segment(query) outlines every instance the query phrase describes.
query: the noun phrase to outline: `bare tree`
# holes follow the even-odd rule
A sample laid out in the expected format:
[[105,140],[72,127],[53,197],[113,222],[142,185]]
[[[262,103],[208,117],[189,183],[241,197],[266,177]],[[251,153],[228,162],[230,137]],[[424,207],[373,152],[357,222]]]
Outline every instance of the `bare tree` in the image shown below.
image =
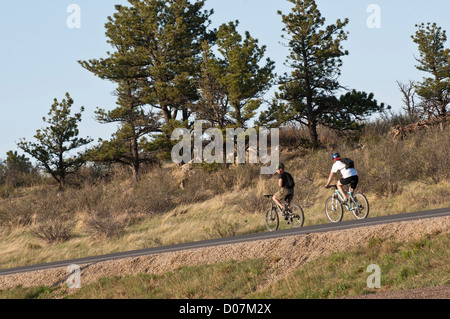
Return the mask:
[[409,118],[410,119],[414,120],[418,120],[423,114],[419,114],[419,112],[415,99],[416,95],[415,88],[416,82],[412,80],[409,80],[408,83],[403,83],[399,81],[396,81],[397,84],[399,88],[403,95],[403,99],[402,100],[404,104],[403,108],[406,112]]

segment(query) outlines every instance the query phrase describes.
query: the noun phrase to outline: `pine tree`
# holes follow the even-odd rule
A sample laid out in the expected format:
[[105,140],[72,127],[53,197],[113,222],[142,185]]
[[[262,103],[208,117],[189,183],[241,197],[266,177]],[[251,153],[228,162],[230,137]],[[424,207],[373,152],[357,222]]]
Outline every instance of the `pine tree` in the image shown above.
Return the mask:
[[82,106],[80,112],[71,116],[71,108],[74,102],[68,93],[66,93],[66,98],[59,102],[55,99],[53,104],[48,114],[49,118],[43,117],[43,121],[50,125],[42,129],[38,129],[34,137],[38,141],[34,142],[28,142],[22,139],[17,146],[37,160],[41,167],[55,179],[59,184],[60,189],[64,188],[67,175],[76,173],[78,169],[85,161],[82,152],[75,155],[69,155],[72,151],[88,144],[92,141],[90,138],[79,138],[78,124],[81,120],[81,113],[85,110]]
[[358,121],[374,112],[383,110],[384,104],[378,105],[373,95],[353,90],[338,98],[336,94],[343,88],[338,81],[342,64],[342,57],[348,55],[348,51],[343,48],[342,42],[346,40],[349,34],[343,28],[349,23],[348,19],[342,20],[338,19],[335,24],[325,25],[325,19],[321,14],[314,0],[287,0],[294,4],[291,12],[286,15],[279,12],[285,25],[283,29],[289,37],[288,45],[290,54],[285,64],[293,70],[290,74],[285,74],[279,78],[279,92],[275,92],[275,98],[267,111],[261,113],[259,124],[277,126],[292,122],[297,122],[307,127],[310,135],[310,141],[313,146],[318,146],[318,136],[317,129],[320,124],[338,130],[356,129],[360,127]]
[[221,129],[231,126],[233,122],[230,116],[230,108],[229,101],[226,89],[220,82],[221,77],[225,71],[225,67],[222,62],[217,59],[213,52],[212,46],[205,41],[203,44],[203,58],[201,66],[201,75],[198,84],[200,99],[192,108],[195,115],[196,119],[206,121],[212,127],[217,127]]
[[208,19],[212,12],[201,11],[205,1],[197,1],[193,4],[186,0],[129,0],[130,6],[116,5],[116,12],[106,25],[106,35],[109,43],[116,51],[107,53],[108,57],[104,59],[95,59],[79,62],[82,66],[99,77],[116,83],[117,107],[111,111],[98,110],[98,120],[102,123],[118,122],[121,126],[111,141],[103,142],[91,153],[96,160],[106,160],[120,162],[130,166],[136,179],[139,180],[139,168],[141,163],[147,160],[146,155],[141,153],[146,134],[154,132],[161,132],[163,123],[167,125],[181,115],[184,121],[189,118],[191,111],[190,107],[198,98],[195,85],[200,63],[201,41],[214,39],[214,33],[207,32]]
[[435,23],[415,25],[418,29],[412,39],[418,45],[419,53],[419,58],[415,58],[419,64],[415,67],[421,71],[430,73],[431,77],[424,78],[423,81],[416,84],[416,93],[422,99],[421,104],[424,116],[438,118],[442,131],[446,125],[447,119],[447,108],[450,101],[450,49],[445,47],[445,43],[447,39],[446,32]]
[[242,37],[237,30],[239,22],[237,21],[221,25],[217,33],[216,45],[219,56],[213,56],[211,48],[206,45],[203,64],[201,85],[200,90],[202,98],[201,104],[197,109],[197,115],[206,115],[205,119],[210,120],[213,116],[215,121],[221,128],[226,124],[244,128],[255,115],[262,102],[261,98],[270,87],[273,78],[274,62],[267,58],[265,63],[262,67],[260,64],[265,54],[266,46],[258,46],[258,40],[252,37],[248,31]]
[[20,185],[29,185],[34,180],[38,177],[38,173],[37,168],[33,167],[33,166],[29,159],[24,155],[19,155],[17,151],[7,151],[7,156],[5,160],[0,160],[0,185],[6,184],[7,185],[11,185],[12,187],[16,187]]
[[223,56],[221,63],[224,67],[224,71],[218,81],[226,90],[229,103],[232,108],[230,116],[238,127],[245,127],[247,122],[255,115],[262,102],[261,97],[270,87],[273,76],[274,62],[267,58],[264,66],[259,65],[264,56],[266,50],[266,46],[258,47],[258,40],[252,37],[249,32],[245,32],[245,37],[241,36],[237,31],[238,21],[224,24],[219,28],[217,36],[217,44],[219,53]]
[[0,166],[4,166],[5,169],[9,171],[17,172],[22,173],[31,173],[33,170],[33,166],[29,159],[24,155],[20,155],[15,151],[8,151],[6,155],[7,155],[6,159]]

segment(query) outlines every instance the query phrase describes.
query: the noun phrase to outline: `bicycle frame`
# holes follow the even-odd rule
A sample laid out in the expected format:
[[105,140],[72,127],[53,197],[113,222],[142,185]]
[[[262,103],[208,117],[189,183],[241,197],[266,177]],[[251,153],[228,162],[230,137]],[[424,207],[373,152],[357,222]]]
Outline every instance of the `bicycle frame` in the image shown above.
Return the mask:
[[286,212],[286,208],[282,202],[283,208],[281,208],[272,198],[272,208],[274,207],[278,209],[279,213],[282,214],[285,212]]
[[343,197],[339,191],[336,185],[332,185],[327,188],[333,187],[335,190],[332,195],[332,196],[327,199],[325,203],[325,208],[326,214],[328,218],[331,222],[338,222],[342,220],[344,210],[343,206],[347,207],[347,211],[351,211],[356,218],[359,219],[367,218],[369,211],[369,203],[367,199],[364,194],[360,193],[355,193],[348,191],[344,193],[349,195],[349,201],[345,204],[343,204]]
[[[349,195],[349,198],[350,200],[347,205],[345,205],[348,211],[356,210],[358,207],[357,203],[356,203],[352,192],[346,191],[345,193]],[[335,192],[334,192],[339,198],[342,203],[344,200],[341,194],[337,188],[338,187],[334,186],[335,188]]]

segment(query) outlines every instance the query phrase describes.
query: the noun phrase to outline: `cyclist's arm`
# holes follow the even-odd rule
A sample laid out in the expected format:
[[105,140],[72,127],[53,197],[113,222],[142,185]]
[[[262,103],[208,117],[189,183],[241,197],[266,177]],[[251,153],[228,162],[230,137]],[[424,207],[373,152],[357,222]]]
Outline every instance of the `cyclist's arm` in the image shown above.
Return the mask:
[[328,187],[333,179],[335,173],[334,172],[330,172],[330,174],[327,182],[326,187]]
[[278,182],[280,188],[281,187],[283,186],[283,179],[282,181],[281,174]]

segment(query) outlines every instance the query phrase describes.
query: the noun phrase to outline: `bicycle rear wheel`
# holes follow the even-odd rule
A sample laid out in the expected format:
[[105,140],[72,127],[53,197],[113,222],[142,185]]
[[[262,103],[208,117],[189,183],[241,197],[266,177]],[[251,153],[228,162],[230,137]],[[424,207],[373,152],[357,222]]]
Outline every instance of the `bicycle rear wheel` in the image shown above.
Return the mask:
[[304,223],[304,214],[302,209],[301,206],[294,204],[293,206],[292,204],[290,209],[291,211],[289,219],[289,222],[292,227],[302,227]]
[[273,208],[268,209],[266,213],[265,218],[266,225],[269,231],[274,231],[278,229],[279,225],[279,217],[275,207],[271,207]]
[[342,220],[343,216],[343,207],[341,203],[335,196],[331,196],[326,200],[325,207],[327,217],[329,221],[334,223],[339,222]]
[[369,203],[367,199],[364,194],[358,193],[353,196],[355,200],[352,205],[357,205],[356,209],[352,210],[352,211],[354,215],[357,219],[366,219],[369,213]]

